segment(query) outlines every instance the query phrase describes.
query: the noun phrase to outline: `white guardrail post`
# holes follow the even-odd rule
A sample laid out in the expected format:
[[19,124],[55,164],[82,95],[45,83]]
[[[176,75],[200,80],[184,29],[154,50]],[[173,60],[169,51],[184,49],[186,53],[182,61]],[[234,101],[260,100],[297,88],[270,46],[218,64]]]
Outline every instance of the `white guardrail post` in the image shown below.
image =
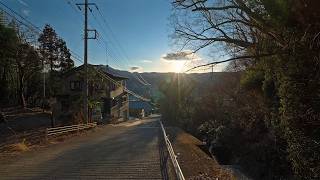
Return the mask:
[[70,132],[82,130],[92,128],[97,126],[97,122],[93,122],[95,123],[80,124],[65,126],[51,128],[47,128],[46,131],[46,138],[50,137],[48,136],[58,135]]
[[185,180],[184,176],[179,165],[178,160],[177,162],[177,157],[174,152],[173,148],[169,139],[165,131],[165,129],[160,119],[159,121],[160,125],[164,136],[164,138],[168,152],[169,152],[170,158],[173,164],[178,180]]

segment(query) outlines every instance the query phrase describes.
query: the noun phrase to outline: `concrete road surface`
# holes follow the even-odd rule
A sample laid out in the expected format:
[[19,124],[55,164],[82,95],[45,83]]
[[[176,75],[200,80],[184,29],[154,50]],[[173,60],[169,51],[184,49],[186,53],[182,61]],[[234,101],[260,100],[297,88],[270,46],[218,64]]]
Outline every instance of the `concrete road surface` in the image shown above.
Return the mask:
[[157,117],[152,119],[143,120],[140,122],[128,122],[113,126],[107,126],[98,128],[95,132],[91,132],[86,135],[72,138],[62,143],[51,145],[45,148],[41,148],[36,151],[26,152],[19,156],[5,162],[0,162],[0,179],[64,179],[155,179],[162,179],[163,174],[160,167],[159,146],[158,142],[159,132]]

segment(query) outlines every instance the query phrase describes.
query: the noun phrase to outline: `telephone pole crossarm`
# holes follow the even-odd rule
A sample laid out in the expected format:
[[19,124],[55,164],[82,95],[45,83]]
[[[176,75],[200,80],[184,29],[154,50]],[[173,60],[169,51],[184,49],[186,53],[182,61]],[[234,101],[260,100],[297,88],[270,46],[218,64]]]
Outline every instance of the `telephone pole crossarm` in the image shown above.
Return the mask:
[[88,29],[87,32],[94,32],[94,37],[87,37],[87,39],[97,39],[97,30],[95,29]]

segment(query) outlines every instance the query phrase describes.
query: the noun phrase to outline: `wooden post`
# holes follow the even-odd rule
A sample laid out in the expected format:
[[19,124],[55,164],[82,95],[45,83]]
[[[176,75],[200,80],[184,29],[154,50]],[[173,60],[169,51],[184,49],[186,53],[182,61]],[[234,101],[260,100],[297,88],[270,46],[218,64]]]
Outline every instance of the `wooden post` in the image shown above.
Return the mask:
[[48,129],[46,127],[45,132],[45,141],[48,142]]

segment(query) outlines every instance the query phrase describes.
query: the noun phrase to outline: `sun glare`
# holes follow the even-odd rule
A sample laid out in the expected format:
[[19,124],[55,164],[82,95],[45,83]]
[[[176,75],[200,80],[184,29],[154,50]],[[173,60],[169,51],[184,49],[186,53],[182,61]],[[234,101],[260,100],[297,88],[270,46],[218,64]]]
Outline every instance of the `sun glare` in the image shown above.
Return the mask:
[[172,65],[174,70],[174,72],[178,73],[182,72],[185,62],[183,61],[174,61]]

